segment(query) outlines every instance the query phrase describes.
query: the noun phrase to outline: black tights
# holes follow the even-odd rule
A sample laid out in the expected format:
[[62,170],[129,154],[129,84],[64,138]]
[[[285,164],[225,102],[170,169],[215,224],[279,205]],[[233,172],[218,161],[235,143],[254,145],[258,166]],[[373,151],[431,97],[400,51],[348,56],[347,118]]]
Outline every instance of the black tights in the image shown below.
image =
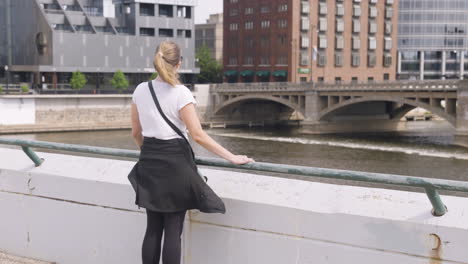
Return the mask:
[[144,239],[142,249],[142,256],[143,264],[159,264],[161,252],[161,242],[164,230],[164,239],[162,257],[163,264],[180,264],[181,258],[181,238],[186,211],[171,213],[162,213],[146,210],[147,214],[147,228]]

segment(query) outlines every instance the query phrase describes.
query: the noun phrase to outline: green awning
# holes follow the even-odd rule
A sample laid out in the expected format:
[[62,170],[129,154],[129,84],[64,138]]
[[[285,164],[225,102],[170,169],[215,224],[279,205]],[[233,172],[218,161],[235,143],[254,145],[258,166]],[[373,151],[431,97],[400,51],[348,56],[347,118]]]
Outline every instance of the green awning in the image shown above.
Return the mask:
[[257,71],[256,75],[259,77],[268,77],[270,76],[270,72],[268,71]]
[[287,77],[287,71],[281,70],[273,72],[273,76],[276,77]]
[[237,76],[238,72],[239,71],[233,70],[229,70],[230,71],[226,71],[224,74],[225,76],[230,77]]
[[254,71],[248,70],[244,71],[241,71],[240,74],[242,77],[249,77],[254,75]]

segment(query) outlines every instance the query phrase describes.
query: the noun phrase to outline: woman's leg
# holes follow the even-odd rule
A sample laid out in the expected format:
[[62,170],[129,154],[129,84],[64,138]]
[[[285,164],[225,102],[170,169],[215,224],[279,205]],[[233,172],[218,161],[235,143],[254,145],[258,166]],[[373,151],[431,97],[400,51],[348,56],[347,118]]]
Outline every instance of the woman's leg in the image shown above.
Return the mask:
[[143,264],[159,264],[160,257],[161,251],[161,242],[163,231],[164,218],[162,213],[154,212],[146,209],[147,215],[147,227],[142,247],[142,256]]
[[181,260],[181,237],[183,229],[183,225],[186,213],[186,211],[171,213],[164,213],[164,235],[163,258],[163,264],[180,264]]

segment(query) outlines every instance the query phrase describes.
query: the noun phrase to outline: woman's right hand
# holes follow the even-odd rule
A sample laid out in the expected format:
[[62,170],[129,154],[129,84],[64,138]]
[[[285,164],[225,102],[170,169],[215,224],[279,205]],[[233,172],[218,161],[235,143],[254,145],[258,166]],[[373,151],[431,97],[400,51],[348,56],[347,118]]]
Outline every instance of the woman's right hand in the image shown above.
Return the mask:
[[256,162],[253,159],[248,157],[244,155],[234,155],[233,157],[229,159],[230,162],[236,165],[241,165],[249,163]]

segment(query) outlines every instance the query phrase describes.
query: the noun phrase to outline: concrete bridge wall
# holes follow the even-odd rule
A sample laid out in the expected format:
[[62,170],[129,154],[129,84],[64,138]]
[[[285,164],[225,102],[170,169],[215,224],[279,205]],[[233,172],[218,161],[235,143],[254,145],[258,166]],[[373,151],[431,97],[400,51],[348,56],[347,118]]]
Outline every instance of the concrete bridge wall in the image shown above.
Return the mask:
[[[59,131],[90,130],[123,129],[131,127],[130,119],[131,95],[5,95],[0,97],[0,134],[9,133]],[[197,101],[197,106],[200,116],[203,117],[208,104],[208,94],[209,86],[205,85],[200,85],[195,87],[194,95]]]
[[[431,206],[424,194],[315,183],[204,168],[203,173],[209,177],[209,183],[225,202],[228,210],[226,215],[207,215],[193,211],[188,214],[183,239],[183,264],[255,264],[262,263],[275,264],[294,263],[305,264],[380,263],[384,264],[445,263],[468,263],[468,199],[445,196],[441,197],[450,210],[445,216],[437,218],[430,215]],[[47,161],[37,169],[20,150],[0,148],[0,208],[1,212],[0,231],[0,250],[17,255],[36,258],[63,264],[141,263],[140,248],[144,232],[145,214],[133,204],[134,194],[126,179],[126,175],[134,162],[39,153]]]

